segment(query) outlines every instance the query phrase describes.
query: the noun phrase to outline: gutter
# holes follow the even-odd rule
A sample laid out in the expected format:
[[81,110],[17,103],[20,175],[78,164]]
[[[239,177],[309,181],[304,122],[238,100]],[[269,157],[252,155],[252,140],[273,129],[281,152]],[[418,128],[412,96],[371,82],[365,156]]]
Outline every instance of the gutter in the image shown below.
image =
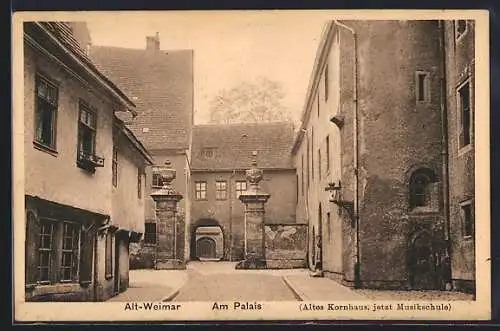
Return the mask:
[[32,23],[37,26],[44,34],[50,38],[52,42],[58,46],[67,55],[83,69],[88,74],[103,86],[117,99],[121,102],[134,117],[138,115],[135,109],[136,105],[117,87],[106,77],[90,63],[83,63],[74,53],[70,51],[49,31],[39,22]]
[[353,120],[353,138],[354,160],[353,159],[354,167],[354,182],[353,186],[354,192],[354,206],[355,236],[355,264],[354,269],[355,287],[360,288],[360,260],[359,227],[359,148],[358,143],[359,135],[358,131],[359,97],[359,70],[358,47],[358,40],[357,35],[354,29],[338,21],[335,21],[335,25],[343,28],[351,33],[353,37],[354,57],[354,62],[353,75],[354,79],[353,94],[354,109]]

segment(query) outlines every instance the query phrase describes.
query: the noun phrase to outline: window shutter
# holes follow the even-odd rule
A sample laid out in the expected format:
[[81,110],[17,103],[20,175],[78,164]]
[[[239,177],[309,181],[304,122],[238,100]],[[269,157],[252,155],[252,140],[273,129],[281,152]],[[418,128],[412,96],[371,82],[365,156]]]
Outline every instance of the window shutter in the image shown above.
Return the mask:
[[37,219],[33,212],[28,212],[26,216],[26,230],[25,253],[25,286],[36,285],[38,278],[38,253],[40,228],[40,224]]
[[93,257],[93,253],[95,236],[95,232],[93,228],[89,229],[84,228],[81,233],[80,246],[80,259],[79,264],[80,268],[79,275],[79,279],[81,284],[88,284],[92,282]]

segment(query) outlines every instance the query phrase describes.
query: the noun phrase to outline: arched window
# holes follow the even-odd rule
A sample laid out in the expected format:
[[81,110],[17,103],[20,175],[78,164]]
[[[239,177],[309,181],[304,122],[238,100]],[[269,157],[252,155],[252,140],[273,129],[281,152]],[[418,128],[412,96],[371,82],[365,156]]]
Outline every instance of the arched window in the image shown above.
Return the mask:
[[429,169],[418,169],[412,174],[410,180],[409,195],[409,203],[411,209],[422,207],[431,207],[434,198],[435,192],[433,184],[437,182],[437,179],[433,171]]

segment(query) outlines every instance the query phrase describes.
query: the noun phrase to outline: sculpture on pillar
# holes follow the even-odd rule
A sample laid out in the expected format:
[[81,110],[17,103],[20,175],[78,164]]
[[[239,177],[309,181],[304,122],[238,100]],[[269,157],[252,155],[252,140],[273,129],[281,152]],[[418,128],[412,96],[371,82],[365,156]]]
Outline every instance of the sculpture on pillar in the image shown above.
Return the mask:
[[179,259],[177,255],[178,242],[177,233],[178,222],[177,219],[177,204],[183,198],[182,194],[178,193],[171,184],[176,177],[176,170],[171,167],[171,163],[167,161],[164,166],[158,166],[153,171],[160,176],[160,180],[162,187],[150,194],[156,205],[155,209],[157,222],[157,240],[155,264],[155,269],[184,269],[185,265],[183,259]]
[[253,152],[252,167],[246,171],[246,179],[249,184],[247,191],[242,193],[239,198],[245,205],[245,259],[236,265],[236,269],[266,269],[265,244],[265,233],[264,229],[265,223],[265,204],[268,200],[270,195],[260,190],[259,183],[263,178],[263,171],[257,167],[257,152]]

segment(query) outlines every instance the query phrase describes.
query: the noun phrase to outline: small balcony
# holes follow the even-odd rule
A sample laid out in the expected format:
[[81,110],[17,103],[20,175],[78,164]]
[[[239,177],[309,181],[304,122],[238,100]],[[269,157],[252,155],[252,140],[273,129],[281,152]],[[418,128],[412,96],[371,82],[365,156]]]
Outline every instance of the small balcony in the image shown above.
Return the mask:
[[91,153],[90,153],[83,151],[79,151],[78,155],[77,162],[78,167],[93,173],[95,172],[95,168],[100,167],[104,167],[104,158]]

